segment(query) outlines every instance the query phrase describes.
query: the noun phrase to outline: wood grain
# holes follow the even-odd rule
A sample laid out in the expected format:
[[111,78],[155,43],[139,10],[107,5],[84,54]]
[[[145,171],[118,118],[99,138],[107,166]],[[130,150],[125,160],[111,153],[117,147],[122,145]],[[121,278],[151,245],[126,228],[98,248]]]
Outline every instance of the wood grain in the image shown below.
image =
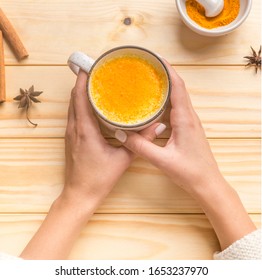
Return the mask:
[[[18,64],[8,45],[4,44],[5,49],[7,102],[0,105],[0,251],[18,255],[36,231],[53,201],[62,190],[64,179],[64,137],[70,93],[76,79],[65,64],[72,51],[81,50],[95,58],[112,47],[129,44],[139,45],[157,52],[173,64],[186,83],[194,107],[201,119],[213,151],[223,175],[238,193],[250,216],[257,226],[261,227],[261,144],[260,140],[261,110],[261,77],[252,69],[245,69],[243,56],[250,54],[250,44],[257,50],[259,46],[261,13],[261,1],[254,0],[250,15],[240,28],[229,35],[216,38],[203,37],[192,32],[183,24],[176,9],[174,0],[118,0],[87,0],[48,0],[44,1],[2,0],[1,6],[27,47],[30,57]],[[82,232],[71,253],[70,259],[211,259],[214,252],[219,250],[219,245],[213,229],[197,204],[193,199],[169,180],[164,174],[147,162],[138,158],[133,163]],[[12,99],[19,94],[19,88],[28,88],[32,85],[44,92],[39,98],[43,103],[35,104],[30,109],[30,118],[39,124],[36,129],[27,124],[24,113]],[[164,145],[170,133],[170,128],[155,142],[159,145]],[[123,23],[126,18],[131,20],[130,26]],[[167,110],[164,122],[169,123]],[[116,140],[109,139],[112,144],[116,146]]]
[[[193,32],[184,25],[177,11],[174,0],[141,0],[121,0],[117,1],[109,0],[98,1],[90,0],[69,1],[53,0],[40,1],[14,0],[5,0],[1,2],[1,7],[12,22],[18,33],[27,47],[30,57],[22,63],[27,64],[65,64],[68,57],[73,51],[81,50],[95,58],[110,48],[122,45],[133,44],[148,48],[164,56],[173,64],[245,64],[244,56],[249,54],[249,45],[259,48],[260,29],[255,27],[260,26],[260,19],[261,9],[260,0],[254,0],[252,9],[248,18],[237,30],[230,34],[216,38],[201,36]],[[6,45],[7,50],[6,55],[7,63],[12,64],[16,63],[15,57]],[[126,17],[131,19],[131,25],[123,24]]]
[[[260,75],[255,75],[253,71],[239,66],[232,67],[224,66],[211,67],[197,66],[180,66],[175,68],[185,81],[192,100],[193,105],[200,117],[208,137],[229,138],[234,138],[239,137],[248,138],[260,137],[260,84],[261,80]],[[7,102],[1,106],[0,117],[0,137],[63,137],[64,135],[67,117],[68,104],[71,90],[75,82],[75,77],[71,72],[68,67],[57,67],[45,66],[39,67],[33,66],[29,67],[25,66],[16,67],[11,66],[6,67],[7,85]],[[34,128],[25,120],[25,114],[21,109],[17,109],[18,103],[13,101],[13,97],[19,94],[19,88],[29,88],[33,83],[36,90],[40,90],[45,92],[39,98],[43,103],[35,104],[30,108],[30,118],[38,124],[38,128]],[[167,125],[169,121],[168,111],[164,120]],[[168,129],[162,137],[168,137],[170,130]]]
[[[46,212],[63,187],[64,179],[64,139],[0,139],[0,212],[4,213],[11,212]],[[163,173],[144,160],[137,158],[122,177],[109,196],[97,211],[99,213],[202,213],[202,211],[193,199],[169,180]],[[220,140],[210,140],[211,147],[217,160],[222,173],[239,194],[246,208],[249,213],[261,213],[260,197],[261,193],[260,160],[260,140]],[[156,141],[158,145],[164,145],[166,139]],[[115,141],[110,141],[115,145]]]
[[[3,35],[1,29],[0,31],[0,104],[6,100],[6,92],[5,69],[5,61],[4,54],[3,39]],[[0,11],[1,13],[1,8]]]
[[[212,259],[214,252],[219,251],[219,244],[213,229],[204,215],[135,215],[131,214],[119,215],[102,215],[96,214],[82,232],[70,254],[69,259],[105,259],[109,260],[116,259],[132,260],[147,259],[172,259],[176,260],[193,259]],[[0,215],[0,248],[7,253],[15,255],[19,255],[27,243],[36,231],[45,216],[42,215]],[[258,227],[260,225],[260,215],[249,215]]]

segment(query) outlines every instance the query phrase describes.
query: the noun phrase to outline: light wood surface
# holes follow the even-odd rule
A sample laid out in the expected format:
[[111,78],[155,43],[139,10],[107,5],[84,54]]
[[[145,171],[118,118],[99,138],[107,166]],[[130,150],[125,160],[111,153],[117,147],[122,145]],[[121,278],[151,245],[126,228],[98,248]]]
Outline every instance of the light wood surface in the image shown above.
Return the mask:
[[[138,215],[130,214],[95,214],[91,221],[86,226],[75,245],[70,255],[69,259],[109,259],[122,259],[126,260],[155,259],[212,259],[214,252],[220,251],[219,243],[211,226],[204,215],[148,215],[142,214]],[[0,247],[6,252],[10,254],[19,255],[19,254],[38,228],[44,217],[43,215],[0,215]],[[261,215],[249,215],[258,227],[260,225]]]
[[[188,29],[183,23],[177,11],[175,0],[116,0],[105,0],[101,1],[93,0],[64,1],[54,0],[39,1],[13,0],[3,0],[1,4],[2,9],[8,16],[20,35],[30,55],[28,59],[21,63],[28,64],[65,64],[70,53],[76,50],[81,50],[96,58],[105,51],[113,47],[130,44],[139,45],[150,49],[164,56],[173,64],[244,64],[243,56],[248,55],[250,45],[258,48],[260,43],[258,39],[260,35],[259,24],[261,8],[260,0],[254,0],[250,15],[240,28],[230,35],[214,38],[200,36]],[[13,64],[17,62],[11,51],[7,48],[7,63]],[[127,26],[123,22],[126,17],[131,18],[132,24]]]
[[[0,212],[47,212],[50,205],[60,192],[64,182],[64,141],[60,139],[0,139],[0,164],[1,168],[0,179]],[[146,161],[138,157],[122,177],[109,196],[96,212],[103,213],[202,213],[202,211],[194,200],[186,193],[172,183],[163,173]],[[260,140],[246,140],[242,139],[226,140],[212,139],[210,143],[221,170],[225,177],[237,191],[249,213],[260,213],[260,208]],[[156,141],[158,145],[165,145],[166,139]],[[117,143],[111,140],[113,144]]]
[[[241,137],[248,138],[260,137],[260,84],[261,80],[259,75],[255,75],[254,69],[246,69],[242,66],[194,66],[188,67],[184,66],[174,67],[185,81],[191,96],[193,104],[202,121],[208,137],[229,138],[237,138]],[[75,77],[68,67],[34,66],[12,66],[6,67],[7,85],[7,98],[8,102],[2,104],[0,115],[0,137],[63,137],[65,130],[68,106],[71,90],[75,82]],[[12,102],[13,97],[19,94],[19,88],[29,88],[33,83],[36,89],[45,91],[39,98],[43,103],[33,105],[30,109],[30,117],[40,125],[35,129],[25,120],[25,115],[21,109],[17,109],[19,102]],[[168,110],[165,117],[165,122],[168,126],[169,115]],[[163,136],[166,137],[170,134],[168,129]]]
[[[1,7],[14,26],[29,53],[29,57],[19,63],[5,42],[5,49],[7,102],[0,104],[0,250],[15,255],[19,254],[40,225],[51,204],[63,187],[64,169],[64,137],[70,93],[76,78],[65,64],[72,51],[81,50],[95,58],[112,47],[130,44],[141,46],[156,52],[168,60],[185,81],[194,107],[202,122],[207,136],[222,173],[240,196],[245,207],[256,225],[260,227],[261,215],[261,161],[260,148],[261,78],[253,69],[245,68],[246,61],[243,57],[250,54],[250,45],[258,50],[260,42],[261,1],[254,0],[250,15],[238,30],[225,36],[214,38],[200,36],[192,32],[182,23],[173,0],[118,0],[81,0],[75,1],[49,0],[43,1],[3,0]],[[70,255],[70,259],[212,259],[213,253],[219,249],[219,244],[210,224],[195,201],[170,181],[164,174],[147,162],[138,158],[132,164],[81,234]],[[28,88],[32,85],[44,92],[39,98],[41,102],[30,107],[30,118],[39,125],[36,129],[27,124],[24,113],[12,99],[19,94],[19,88]],[[155,142],[159,145],[164,145],[170,133],[169,129]],[[124,25],[124,18],[131,18],[131,25]],[[163,120],[168,126],[169,109]],[[114,146],[116,141],[104,134]]]

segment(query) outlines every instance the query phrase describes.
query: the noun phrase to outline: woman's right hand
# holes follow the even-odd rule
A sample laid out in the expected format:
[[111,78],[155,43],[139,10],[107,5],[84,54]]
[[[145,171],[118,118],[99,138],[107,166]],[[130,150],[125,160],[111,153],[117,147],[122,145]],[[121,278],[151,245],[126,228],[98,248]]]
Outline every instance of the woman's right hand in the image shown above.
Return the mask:
[[[221,248],[223,250],[233,243],[256,229],[254,224],[248,215],[243,206],[236,191],[228,184],[220,172],[205,135],[204,130],[198,117],[193,108],[183,80],[180,78],[172,67],[166,63],[172,78],[171,109],[170,117],[171,135],[167,143],[164,147],[160,147],[147,140],[142,136],[136,133],[126,133],[122,131],[117,131],[115,136],[119,140],[129,149],[142,157],[146,159],[159,168],[171,178],[175,184],[186,190],[190,195],[196,199],[207,216],[215,231],[220,242]],[[163,130],[163,124],[155,128]]]
[[[172,107],[170,115],[171,135],[168,141],[164,147],[159,147],[136,133],[128,133],[126,138],[123,131],[116,133],[116,138],[121,141],[125,140],[123,145],[140,156],[148,160],[168,175],[172,179],[174,183],[192,194],[200,188],[207,187],[209,182],[214,180],[214,178],[222,178],[215,160],[212,153],[203,128],[199,119],[192,106],[189,95],[186,89],[184,82],[170,65],[166,63],[169,70],[172,81],[171,103]],[[120,134],[122,137],[118,137]]]

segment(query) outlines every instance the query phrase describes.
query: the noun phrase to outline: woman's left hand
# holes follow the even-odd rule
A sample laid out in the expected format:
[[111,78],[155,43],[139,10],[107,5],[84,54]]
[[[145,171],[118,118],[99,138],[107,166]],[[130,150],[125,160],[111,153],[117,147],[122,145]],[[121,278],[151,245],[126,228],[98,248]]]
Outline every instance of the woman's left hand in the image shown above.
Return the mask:
[[[66,165],[65,186],[60,196],[55,200],[50,209],[48,214],[38,230],[21,254],[20,257],[27,259],[65,259],[68,255],[75,241],[86,224],[98,206],[111,190],[124,171],[127,169],[134,158],[134,154],[123,147],[113,147],[105,140],[101,133],[96,119],[93,113],[88,100],[86,92],[87,73],[80,71],[78,75],[76,84],[72,92],[68,115],[68,121],[65,138],[66,150]],[[152,141],[163,128],[162,124],[159,130],[159,124],[154,124],[140,134]]]
[[[87,200],[92,200],[96,206],[106,197],[121,176],[128,167],[134,158],[134,154],[123,146],[115,147],[108,143],[106,139],[102,136],[97,120],[94,115],[88,99],[86,91],[87,75],[84,71],[80,71],[77,78],[76,84],[72,92],[68,115],[68,121],[65,140],[66,146],[66,174],[65,187],[61,195],[74,200],[78,203]],[[153,141],[157,135],[155,131],[160,124],[156,123],[140,133],[149,140]],[[161,125],[162,129],[165,126]]]

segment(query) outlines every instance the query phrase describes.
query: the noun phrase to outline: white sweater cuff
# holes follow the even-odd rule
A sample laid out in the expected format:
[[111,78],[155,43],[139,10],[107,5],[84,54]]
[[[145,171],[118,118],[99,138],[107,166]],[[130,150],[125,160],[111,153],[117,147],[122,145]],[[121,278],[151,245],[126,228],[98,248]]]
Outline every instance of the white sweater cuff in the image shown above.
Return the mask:
[[238,240],[231,245],[223,251],[221,252],[216,252],[214,255],[214,259],[217,260],[253,260],[262,259],[261,250],[261,229],[258,229]]
[[0,252],[0,260],[21,260],[23,259],[10,255]]

